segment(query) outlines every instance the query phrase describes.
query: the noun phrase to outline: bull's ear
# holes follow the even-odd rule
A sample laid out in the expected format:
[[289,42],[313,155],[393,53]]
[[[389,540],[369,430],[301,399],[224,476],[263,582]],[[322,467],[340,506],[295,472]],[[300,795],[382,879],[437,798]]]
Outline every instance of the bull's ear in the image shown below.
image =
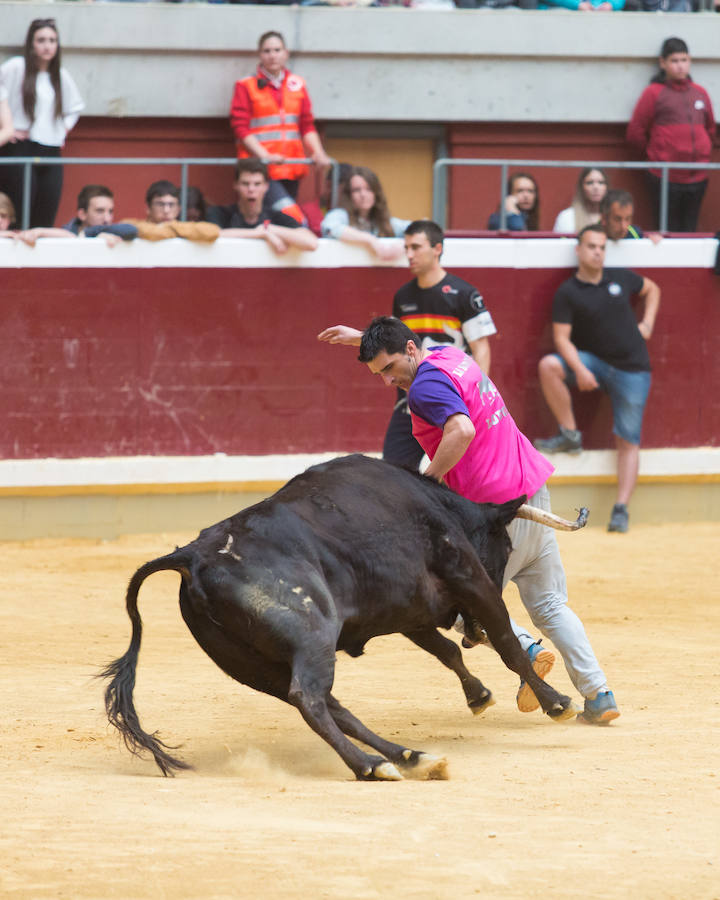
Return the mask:
[[525,494],[513,500],[497,505],[498,519],[505,527],[516,517],[517,510],[525,503],[527,498]]

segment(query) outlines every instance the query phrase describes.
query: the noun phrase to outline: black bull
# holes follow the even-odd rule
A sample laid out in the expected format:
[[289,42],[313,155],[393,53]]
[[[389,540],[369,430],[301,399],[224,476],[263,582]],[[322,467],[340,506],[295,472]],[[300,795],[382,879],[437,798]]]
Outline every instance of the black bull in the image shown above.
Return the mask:
[[[139,568],[129,583],[125,604],[133,627],[128,651],[100,674],[111,679],[104,697],[109,720],[120,732],[131,753],[151,752],[164,775],[190,766],[170,755],[166,744],[141,729],[132,696],[143,625],[136,604],[143,579],[155,572],[172,569],[181,575],[180,607],[183,618],[202,649],[233,679],[296,706],[309,726],[334,748],[358,779],[399,779],[403,773],[416,777],[445,777],[445,761],[385,740],[370,731],[332,696],[336,650],[358,657],[373,636],[400,632],[458,674],[469,708],[478,713],[493,701],[489,690],[465,668],[458,645],[435,630],[450,627],[460,613],[470,630],[481,627],[506,665],[530,685],[546,714],[557,721],[574,715],[573,703],[537,676],[512,631],[501,593],[502,579],[511,546],[506,527],[516,515],[525,497],[499,505],[472,503],[431,480],[366,456],[349,456],[312,467],[264,501],[202,531],[195,541]],[[366,754],[349,737],[370,747],[380,755]]]

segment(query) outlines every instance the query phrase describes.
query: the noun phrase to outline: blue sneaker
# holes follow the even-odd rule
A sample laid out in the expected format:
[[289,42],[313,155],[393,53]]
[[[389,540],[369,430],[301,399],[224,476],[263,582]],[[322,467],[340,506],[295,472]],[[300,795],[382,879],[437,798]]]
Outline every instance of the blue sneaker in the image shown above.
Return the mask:
[[[555,655],[549,650],[541,646],[541,641],[532,644],[527,650],[528,655],[534,671],[539,677],[544,679],[554,665]],[[535,694],[525,681],[521,681],[517,696],[517,707],[522,712],[532,712],[540,706]]]
[[604,692],[599,692],[594,700],[586,698],[583,712],[579,713],[576,721],[586,724],[607,725],[611,721],[617,718],[620,714],[617,708],[613,692],[608,690]]

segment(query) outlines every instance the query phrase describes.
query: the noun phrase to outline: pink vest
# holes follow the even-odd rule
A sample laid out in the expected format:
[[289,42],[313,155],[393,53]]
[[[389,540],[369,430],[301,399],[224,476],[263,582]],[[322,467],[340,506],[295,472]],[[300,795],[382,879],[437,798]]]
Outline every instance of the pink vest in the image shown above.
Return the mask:
[[[468,409],[476,434],[463,457],[445,476],[446,483],[456,492],[473,501],[501,503],[525,494],[530,498],[546,481],[555,469],[530,443],[517,427],[496,387],[471,358],[455,347],[449,346],[433,351],[424,362],[434,366],[449,377]],[[413,434],[432,460],[443,435],[442,429],[428,423],[412,411],[412,385],[408,394],[413,426]]]

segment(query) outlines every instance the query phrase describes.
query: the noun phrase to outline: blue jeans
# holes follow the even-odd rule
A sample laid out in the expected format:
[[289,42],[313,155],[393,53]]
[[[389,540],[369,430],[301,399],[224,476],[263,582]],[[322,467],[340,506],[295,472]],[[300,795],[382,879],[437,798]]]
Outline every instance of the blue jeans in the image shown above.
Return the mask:
[[[587,351],[578,351],[581,362],[593,373],[601,389],[609,395],[613,411],[613,433],[629,443],[639,445],[640,443],[644,411],[651,383],[651,375],[649,371],[625,371],[612,366]],[[564,367],[566,381],[570,387],[576,385],[575,375],[562,358],[556,353],[556,357]]]
[[[528,520],[515,518],[507,528],[513,548],[508,560],[504,576],[503,587],[511,580],[517,585],[521,599],[535,628],[552,642],[561,655],[571,681],[582,697],[593,697],[606,684],[606,678],[594,653],[582,622],[568,604],[566,580],[554,529]],[[527,503],[551,512],[549,490],[545,485]],[[534,638],[511,618],[511,626],[525,651],[534,642]]]

